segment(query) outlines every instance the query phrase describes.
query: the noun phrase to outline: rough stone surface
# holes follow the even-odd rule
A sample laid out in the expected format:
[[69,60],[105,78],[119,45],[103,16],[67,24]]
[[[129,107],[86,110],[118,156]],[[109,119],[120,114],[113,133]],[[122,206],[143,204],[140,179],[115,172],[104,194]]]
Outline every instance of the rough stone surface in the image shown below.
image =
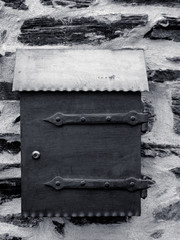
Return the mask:
[[55,0],[57,1],[49,0],[41,0],[42,4],[55,7],[60,6],[72,8],[85,8],[90,6],[94,1],[95,0]]
[[26,20],[23,24],[21,28],[21,33],[18,38],[20,42],[30,45],[37,45],[39,46],[49,44],[49,45],[60,44],[68,45],[75,44],[93,44],[98,45],[105,41],[109,41],[116,38],[121,37],[126,37],[127,32],[140,25],[142,26],[146,25],[148,19],[148,15],[121,15],[120,19],[112,22],[95,19],[94,17],[86,17],[67,19],[69,18],[64,18],[60,20],[55,20],[57,19],[47,17],[37,18]]
[[[179,29],[179,13],[180,1],[160,0],[93,0],[30,0],[22,1],[2,0],[0,4],[0,17],[1,21],[0,30],[0,239],[57,240],[61,239],[68,240],[115,240],[119,239],[134,240],[148,240],[153,239],[176,240],[180,238],[179,222],[180,194],[179,180],[180,156],[180,135],[173,129],[180,129],[179,125],[179,105],[180,73],[179,64],[180,60]],[[141,217],[123,218],[58,218],[25,218],[20,216],[21,208],[21,186],[20,182],[21,176],[20,137],[20,121],[19,100],[19,94],[11,91],[15,62],[15,52],[17,48],[40,48],[44,48],[77,49],[119,49],[123,48],[144,49],[147,68],[150,92],[141,93],[145,110],[149,115],[149,128],[147,133],[142,135],[142,174],[150,177],[156,182],[148,191],[148,197],[141,201],[142,207]],[[29,7],[25,12],[20,6],[20,2]]]
[[6,82],[0,82],[0,100],[19,100],[20,98],[19,93],[17,92],[12,92],[12,83]]
[[170,206],[165,207],[160,211],[158,210],[154,212],[154,216],[156,220],[178,220],[179,222],[180,218],[180,214],[179,210],[180,206],[180,201],[174,203],[169,205]]
[[25,0],[3,0],[1,1],[5,2],[5,6],[10,7],[14,8],[12,9],[27,10],[28,8],[29,7],[25,4]]
[[156,231],[150,235],[153,239],[158,239],[162,237],[164,233],[164,230],[161,229]]
[[165,17],[165,19],[158,21],[156,25],[154,26],[153,27],[149,32],[145,34],[145,37],[147,37],[154,40],[159,39],[172,40],[178,42],[180,41],[180,18],[171,17],[167,16],[169,17]]
[[175,89],[172,93],[172,110],[174,114],[174,129],[175,133],[180,134],[180,91],[179,89]]
[[148,73],[148,77],[149,81],[159,82],[172,81],[180,81],[180,70],[163,69],[160,69],[156,70],[149,70]]
[[134,6],[135,5],[155,5],[153,4],[157,5],[161,6],[161,5],[165,6],[178,7],[180,6],[180,2],[179,0],[175,1],[167,0],[162,1],[164,0],[147,0],[149,1],[145,0],[114,0],[114,1],[119,3],[130,4]]
[[0,240],[22,240],[22,238],[20,237],[11,236],[8,234],[2,234],[4,235],[0,235]]
[[10,136],[6,135],[8,136],[1,136],[0,139],[0,152],[3,153],[5,151],[9,153],[16,154],[20,152],[20,145],[19,136],[14,135]]
[[170,171],[175,174],[176,177],[179,178],[180,178],[180,167],[177,167],[170,170]]
[[20,114],[20,110],[19,101],[0,101],[0,134],[11,134],[11,133],[15,134],[19,134],[20,130],[20,122],[17,121],[17,117],[18,118]]
[[145,99],[143,103],[144,107],[144,112],[147,113],[148,113],[148,129],[149,133],[151,131],[153,127],[153,123],[155,120],[155,116],[154,109],[151,103],[151,102],[146,99],[146,101]]

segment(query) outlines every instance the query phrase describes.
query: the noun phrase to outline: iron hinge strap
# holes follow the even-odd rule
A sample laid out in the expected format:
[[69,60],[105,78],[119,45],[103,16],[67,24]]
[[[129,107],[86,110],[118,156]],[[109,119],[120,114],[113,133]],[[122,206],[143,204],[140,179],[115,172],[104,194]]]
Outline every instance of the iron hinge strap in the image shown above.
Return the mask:
[[149,179],[143,180],[145,179],[139,179],[132,177],[125,179],[77,179],[63,178],[59,176],[54,177],[51,181],[45,183],[46,186],[49,186],[57,190],[68,189],[123,189],[132,192],[149,188],[153,183],[154,185],[154,181]]
[[43,120],[45,121],[53,124],[59,127],[63,125],[70,124],[128,124],[133,126],[138,124],[145,123],[148,121],[148,115],[144,113],[139,113],[135,111],[131,111],[127,113],[116,113],[96,114],[66,114],[59,112],[58,112],[51,116]]

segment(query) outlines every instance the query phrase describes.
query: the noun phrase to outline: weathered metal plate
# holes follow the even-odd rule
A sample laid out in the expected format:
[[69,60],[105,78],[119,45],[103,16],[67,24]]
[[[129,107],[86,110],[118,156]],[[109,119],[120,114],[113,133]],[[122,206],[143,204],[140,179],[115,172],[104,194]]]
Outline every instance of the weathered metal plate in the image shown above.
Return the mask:
[[47,91],[105,91],[148,91],[148,86],[145,63],[143,50],[69,50],[47,49],[19,49],[16,53],[16,61],[13,86],[13,91],[40,91],[38,90]]
[[[134,93],[114,92],[42,92],[21,92],[21,100],[22,166],[22,211],[25,216],[125,216],[140,215],[140,191],[131,192],[125,189],[81,189],[75,188],[58,191],[44,184],[60,175],[64,179],[101,179],[112,180],[134,178],[141,179],[141,160],[140,156],[141,138],[141,125],[115,124],[73,125],[67,125],[62,127],[58,127],[53,124],[49,124],[43,120],[58,112],[62,112],[66,114],[78,114],[117,113],[125,113],[131,111],[141,112],[141,101],[139,92]],[[32,155],[34,151],[39,151],[40,155],[36,152]]]

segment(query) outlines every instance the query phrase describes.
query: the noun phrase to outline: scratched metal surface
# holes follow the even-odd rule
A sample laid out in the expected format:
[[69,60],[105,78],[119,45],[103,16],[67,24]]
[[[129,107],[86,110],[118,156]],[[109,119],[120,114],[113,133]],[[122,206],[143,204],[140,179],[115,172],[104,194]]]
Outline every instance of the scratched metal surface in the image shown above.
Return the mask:
[[[101,189],[68,189],[56,190],[46,184],[57,176],[64,178],[72,179],[91,179],[95,180],[104,179],[108,181],[116,179],[141,178],[141,124],[133,126],[126,124],[106,124],[84,125],[64,125],[61,127],[49,123],[43,120],[58,112],[82,114],[113,113],[126,113],[133,110],[138,112],[142,112],[141,96],[141,92],[84,92],[21,92],[21,131],[22,179],[21,183],[22,189],[22,214],[25,216],[125,216],[140,215],[141,210],[140,203],[140,191],[130,192],[123,189],[110,189],[105,186]],[[38,151],[41,155],[37,159],[32,157],[33,151]]]
[[148,86],[145,63],[144,54],[143,50],[70,50],[48,49],[18,49],[16,53],[16,61],[13,88],[14,91],[40,91],[38,90],[47,91],[148,91]]

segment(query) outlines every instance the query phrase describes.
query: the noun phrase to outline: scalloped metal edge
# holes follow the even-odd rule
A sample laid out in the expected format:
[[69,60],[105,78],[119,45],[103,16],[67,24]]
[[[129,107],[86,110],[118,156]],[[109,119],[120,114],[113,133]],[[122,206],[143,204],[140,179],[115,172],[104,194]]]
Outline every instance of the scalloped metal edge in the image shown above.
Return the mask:
[[77,213],[58,213],[60,212],[54,213],[49,211],[49,212],[46,213],[42,212],[24,212],[22,213],[23,217],[127,217],[136,216],[140,216],[140,212],[138,211],[133,212],[131,211],[126,212],[122,211],[118,212],[117,211],[111,212],[97,212],[95,213],[91,212],[85,213],[81,212]]

